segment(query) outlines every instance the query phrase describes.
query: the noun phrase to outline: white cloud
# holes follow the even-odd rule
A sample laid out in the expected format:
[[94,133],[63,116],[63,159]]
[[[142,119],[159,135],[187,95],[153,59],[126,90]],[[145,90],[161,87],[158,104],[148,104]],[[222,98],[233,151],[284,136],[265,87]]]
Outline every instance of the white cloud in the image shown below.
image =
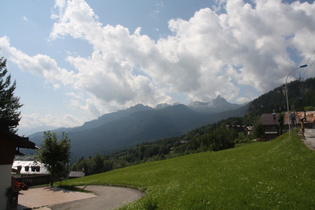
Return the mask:
[[[52,40],[70,37],[87,41],[92,46],[93,52],[89,57],[71,56],[64,58],[76,68],[75,72],[59,67],[57,62],[46,55],[28,56],[10,45],[8,39],[3,36],[0,40],[1,45],[11,60],[17,64],[20,68],[31,72],[44,78],[55,86],[68,86],[78,91],[82,91],[85,98],[79,99],[74,97],[70,104],[95,114],[100,114],[112,109],[125,107],[140,103],[154,106],[159,103],[169,103],[173,100],[170,96],[182,94],[192,100],[210,100],[218,95],[235,102],[243,102],[254,98],[240,93],[246,86],[257,91],[265,92],[281,84],[289,70],[307,59],[315,48],[315,44],[312,39],[315,35],[315,4],[303,3],[284,4],[279,0],[271,1],[257,0],[255,4],[248,4],[241,0],[217,0],[217,6],[213,9],[207,8],[199,10],[189,20],[175,19],[169,20],[169,28],[172,34],[167,37],[155,41],[146,35],[142,35],[140,26],[132,34],[127,27],[119,25],[103,25],[93,10],[84,0],[71,1],[57,0],[53,17],[55,21],[50,36]],[[301,60],[293,60],[287,49],[292,49],[300,56]]]
[[80,117],[67,114],[65,115],[61,115],[59,116],[55,114],[50,114],[42,115],[35,113],[30,114],[26,114],[22,113],[22,118],[20,122],[19,123],[19,129],[24,130],[30,129],[38,127],[46,127],[46,126],[58,128],[59,127],[72,127],[80,125],[84,123],[85,119],[84,119]]
[[1,51],[5,57],[18,66],[22,71],[26,71],[36,75],[45,79],[53,84],[57,89],[61,85],[68,85],[73,84],[74,73],[66,70],[67,69],[60,68],[55,60],[46,55],[38,54],[34,56],[30,56],[15,48],[11,46],[8,37],[0,37],[0,41]]
[[[103,27],[96,16],[88,5],[83,1],[78,2],[74,1],[69,1],[66,7],[60,9],[58,22],[54,24],[53,30],[50,36],[54,39],[68,35],[88,41],[93,46],[94,52],[89,58],[75,57],[70,56],[66,59],[80,72],[77,75],[77,80],[74,84],[75,87],[86,91],[105,102],[120,104],[132,104],[137,103],[156,104],[163,98],[155,87],[150,78],[140,75],[133,74],[133,70],[135,66],[141,64],[141,60],[150,54],[152,46],[154,48],[154,43],[148,36],[140,35],[140,28],[136,29],[134,34],[131,34],[128,29],[120,25],[114,26],[107,25]],[[164,98],[169,99],[165,96]]]

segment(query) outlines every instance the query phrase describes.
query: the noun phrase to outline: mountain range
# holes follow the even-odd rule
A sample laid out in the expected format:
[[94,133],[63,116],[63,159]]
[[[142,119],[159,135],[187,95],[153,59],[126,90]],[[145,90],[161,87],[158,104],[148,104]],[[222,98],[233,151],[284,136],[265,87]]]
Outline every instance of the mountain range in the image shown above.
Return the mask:
[[[59,137],[62,132],[66,132],[71,140],[71,160],[74,161],[81,157],[93,156],[97,153],[104,155],[108,155],[115,152],[137,145],[144,142],[148,142],[165,138],[178,136],[205,125],[210,124],[229,117],[242,117],[248,108],[248,104],[243,106],[230,103],[219,96],[211,102],[204,103],[200,102],[193,103],[187,106],[182,104],[169,105],[163,104],[154,108],[140,104],[127,109],[103,115],[96,119],[85,123],[81,126],[70,128],[61,128],[50,131],[56,132]],[[36,145],[40,146],[44,138],[43,132],[38,132],[29,136],[30,140],[36,143]]]

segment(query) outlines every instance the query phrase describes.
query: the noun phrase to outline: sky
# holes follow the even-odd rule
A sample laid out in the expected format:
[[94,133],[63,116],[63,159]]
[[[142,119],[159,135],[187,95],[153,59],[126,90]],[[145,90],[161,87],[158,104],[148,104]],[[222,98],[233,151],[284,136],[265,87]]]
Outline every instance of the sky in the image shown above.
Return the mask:
[[[140,103],[153,107],[162,103],[172,104],[177,103],[189,104],[194,101],[210,101],[219,95],[232,103],[243,104],[285,83],[287,76],[289,81],[309,78],[315,76],[314,52],[315,48],[315,1],[247,0],[174,0],[170,1],[142,0],[60,0],[52,1],[30,0],[1,1],[0,14],[1,19],[0,36],[0,56],[6,57],[8,71],[17,84],[15,95],[19,97],[22,104],[19,134],[26,135],[44,128],[70,127],[79,126],[104,114],[127,108]],[[288,76],[289,72],[299,66],[305,64],[309,67],[297,70]]]

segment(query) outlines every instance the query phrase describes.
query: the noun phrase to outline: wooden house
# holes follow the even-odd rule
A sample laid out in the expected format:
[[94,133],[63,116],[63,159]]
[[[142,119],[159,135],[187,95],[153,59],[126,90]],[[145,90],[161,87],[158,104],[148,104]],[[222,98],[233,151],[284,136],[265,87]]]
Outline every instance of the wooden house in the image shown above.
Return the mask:
[[[307,128],[314,128],[315,118],[315,111],[309,111],[305,112],[291,112],[290,114],[286,113],[284,113],[284,122],[282,128],[282,132],[287,132],[289,129],[289,122],[290,124],[291,129],[300,128],[301,124],[302,119],[304,122],[304,126]],[[267,140],[272,139],[280,135],[280,125],[278,121],[278,119],[279,113],[265,113],[267,114],[262,114],[260,118],[260,122],[264,128],[264,133]]]
[[0,177],[0,209],[5,209],[11,206],[12,203],[17,205],[17,199],[18,193],[14,191],[14,183],[12,183],[12,178],[11,174],[13,161],[14,161],[14,157],[19,148],[36,149],[35,143],[31,142],[28,138],[21,137],[9,131],[9,127],[18,125],[18,121],[0,120],[0,172],[1,170]]
[[12,171],[12,176],[16,181],[25,183],[28,187],[32,186],[37,185],[49,184],[50,177],[50,173],[43,163],[42,163],[38,161],[28,161],[16,160],[13,162]]

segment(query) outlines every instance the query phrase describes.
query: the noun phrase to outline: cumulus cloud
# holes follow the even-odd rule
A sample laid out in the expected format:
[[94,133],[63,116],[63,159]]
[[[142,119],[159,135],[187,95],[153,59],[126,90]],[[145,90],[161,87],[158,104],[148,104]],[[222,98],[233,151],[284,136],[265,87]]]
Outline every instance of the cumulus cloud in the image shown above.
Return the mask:
[[[50,36],[51,40],[60,39],[69,37],[86,41],[92,46],[93,51],[89,57],[71,56],[65,58],[76,70],[75,72],[60,68],[55,60],[46,55],[29,56],[10,46],[8,39],[3,36],[0,40],[1,45],[10,57],[20,68],[31,72],[44,78],[56,86],[70,86],[76,90],[87,93],[86,98],[80,102],[74,97],[71,104],[94,113],[104,113],[104,107],[123,108],[140,103],[154,106],[159,103],[168,103],[174,100],[172,96],[180,94],[192,101],[197,100],[206,101],[220,95],[231,101],[240,102],[252,99],[258,95],[246,95],[240,90],[253,89],[262,93],[282,84],[286,76],[291,69],[307,60],[315,48],[315,43],[311,40],[315,35],[315,4],[295,2],[291,4],[283,3],[279,0],[272,1],[258,0],[251,4],[246,3],[242,0],[216,0],[217,5],[211,8],[200,9],[189,20],[177,19],[169,20],[168,25],[171,35],[153,41],[149,36],[141,34],[141,25],[133,32],[121,25],[103,25],[88,3],[83,0],[57,0],[52,17],[55,21]],[[288,51],[289,49],[297,55],[294,59]]]
[[73,84],[74,73],[63,68],[60,68],[55,60],[46,55],[38,54],[34,56],[30,56],[15,48],[11,46],[8,37],[0,37],[0,41],[1,51],[5,56],[8,59],[17,65],[22,71],[26,71],[34,74],[40,77],[45,79],[53,84],[55,88],[62,86]]
[[[115,104],[133,105],[135,103],[155,104],[159,102],[169,102],[170,98],[156,88],[154,83],[150,78],[143,75],[140,68],[141,60],[150,54],[152,47],[154,47],[154,41],[147,36],[140,34],[141,28],[137,28],[134,33],[130,33],[129,29],[119,25],[115,26],[108,25],[104,26],[99,22],[97,17],[85,1],[69,1],[62,7],[56,5],[59,9],[58,21],[54,25],[51,34],[51,38],[54,39],[68,35],[80,39],[88,41],[93,47],[94,51],[90,57],[86,58],[69,56],[67,59],[78,71],[74,85],[77,88],[88,92],[105,102]],[[134,74],[135,68],[141,74]]]

